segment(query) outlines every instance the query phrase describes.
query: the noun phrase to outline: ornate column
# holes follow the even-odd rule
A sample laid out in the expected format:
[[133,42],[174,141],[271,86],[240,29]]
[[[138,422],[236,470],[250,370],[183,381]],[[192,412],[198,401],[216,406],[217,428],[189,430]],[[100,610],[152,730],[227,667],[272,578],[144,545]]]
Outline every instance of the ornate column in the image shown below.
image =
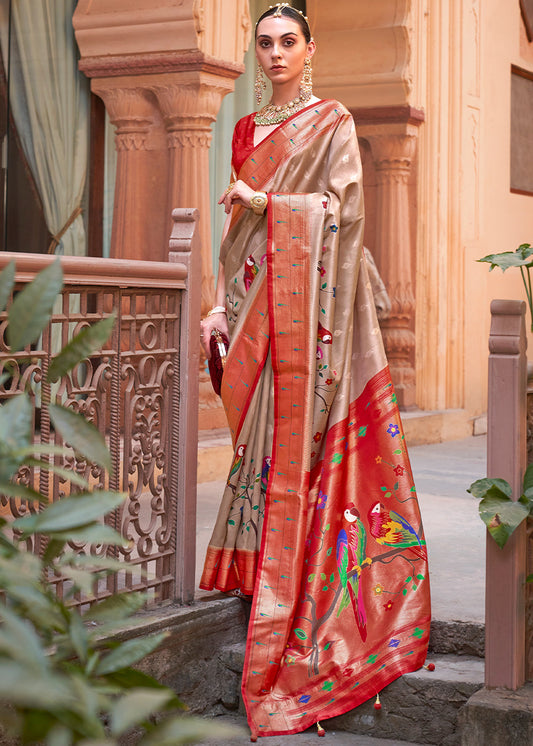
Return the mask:
[[375,166],[377,181],[375,259],[391,299],[392,308],[389,316],[381,321],[384,344],[401,409],[415,408],[416,403],[415,348],[414,318],[415,314],[414,247],[411,225],[412,220],[410,184],[417,145],[418,127],[408,122],[370,123],[371,118],[377,119],[375,111],[372,116],[368,110],[365,117],[369,120],[358,126],[358,134],[369,142]]
[[226,78],[199,70],[174,73],[167,76],[163,84],[158,82],[152,89],[162,113],[167,135],[168,156],[167,216],[171,216],[172,208],[194,206],[200,210],[200,221],[199,225],[202,257],[202,314],[206,313],[212,305],[214,294],[214,281],[211,254],[211,240],[209,165],[209,149],[212,137],[211,125],[215,120],[223,97],[233,89],[233,77]]
[[[183,208],[193,205],[200,211],[199,229],[201,250],[201,312],[204,316],[212,306],[214,297],[214,278],[211,254],[211,235],[209,173],[209,149],[212,137],[211,124],[216,118],[223,96],[233,88],[233,80],[197,70],[180,72],[168,76],[163,85],[159,83],[152,88],[161,111],[166,129],[169,159],[166,214],[170,216],[173,208]],[[200,357],[199,392],[200,396],[199,429],[226,427],[226,418],[219,399],[214,393],[206,367],[206,359],[202,352]]]
[[116,258],[139,259],[150,258],[157,261],[165,260],[165,241],[168,236],[168,221],[161,211],[160,205],[165,196],[167,165],[165,138],[160,116],[153,97],[136,78],[107,78],[92,80],[92,90],[103,99],[111,121],[115,128],[115,141],[117,153],[117,166],[111,248],[111,256]]

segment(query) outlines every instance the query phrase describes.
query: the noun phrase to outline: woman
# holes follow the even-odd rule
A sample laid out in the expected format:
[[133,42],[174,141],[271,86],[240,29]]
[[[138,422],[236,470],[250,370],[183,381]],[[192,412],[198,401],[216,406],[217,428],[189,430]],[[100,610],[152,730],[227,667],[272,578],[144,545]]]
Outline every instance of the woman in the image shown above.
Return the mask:
[[[233,168],[235,179],[220,200],[229,216],[221,250],[215,306],[201,326],[205,348],[215,326],[231,338],[221,393],[234,443],[235,455],[205,564],[201,587],[253,596],[242,689],[253,737],[299,732],[321,719],[339,715],[371,697],[404,672],[420,668],[426,657],[430,617],[426,546],[397,407],[383,349],[362,250],[363,206],[360,160],[352,115],[338,102],[313,98],[310,89],[310,61],[316,49],[306,18],[283,3],[262,14],[256,27],[256,60],[272,84],[272,102],[259,112],[238,122],[233,139]],[[263,89],[260,75],[255,88]]]

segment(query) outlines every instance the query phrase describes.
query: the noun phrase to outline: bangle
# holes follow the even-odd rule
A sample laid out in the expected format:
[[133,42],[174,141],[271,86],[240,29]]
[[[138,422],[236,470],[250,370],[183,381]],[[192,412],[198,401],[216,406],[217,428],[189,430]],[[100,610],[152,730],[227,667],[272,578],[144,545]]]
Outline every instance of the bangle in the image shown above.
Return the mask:
[[250,200],[250,204],[251,208],[255,214],[263,216],[268,203],[268,195],[264,192],[258,191],[253,194]]
[[219,313],[226,313],[226,310],[224,306],[215,306],[206,314],[206,318],[214,314]]

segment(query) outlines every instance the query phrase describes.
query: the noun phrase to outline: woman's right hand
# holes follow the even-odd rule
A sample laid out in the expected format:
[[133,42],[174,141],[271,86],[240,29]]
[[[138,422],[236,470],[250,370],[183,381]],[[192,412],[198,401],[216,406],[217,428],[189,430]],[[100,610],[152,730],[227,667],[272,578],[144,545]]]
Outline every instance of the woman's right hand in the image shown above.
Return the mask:
[[216,328],[229,338],[229,331],[226,314],[223,312],[219,312],[206,317],[206,318],[201,321],[201,343],[207,358],[210,359],[210,339],[212,330]]

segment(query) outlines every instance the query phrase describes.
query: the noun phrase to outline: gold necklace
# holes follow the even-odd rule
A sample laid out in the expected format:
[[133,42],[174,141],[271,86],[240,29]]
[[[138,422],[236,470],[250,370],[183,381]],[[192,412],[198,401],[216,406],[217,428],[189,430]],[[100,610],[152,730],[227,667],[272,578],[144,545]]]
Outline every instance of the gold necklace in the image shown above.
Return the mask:
[[257,112],[254,118],[255,125],[262,125],[267,126],[281,123],[297,112],[303,109],[307,105],[311,98],[311,93],[306,92],[305,94],[301,94],[296,98],[286,104],[279,106],[270,103]]

